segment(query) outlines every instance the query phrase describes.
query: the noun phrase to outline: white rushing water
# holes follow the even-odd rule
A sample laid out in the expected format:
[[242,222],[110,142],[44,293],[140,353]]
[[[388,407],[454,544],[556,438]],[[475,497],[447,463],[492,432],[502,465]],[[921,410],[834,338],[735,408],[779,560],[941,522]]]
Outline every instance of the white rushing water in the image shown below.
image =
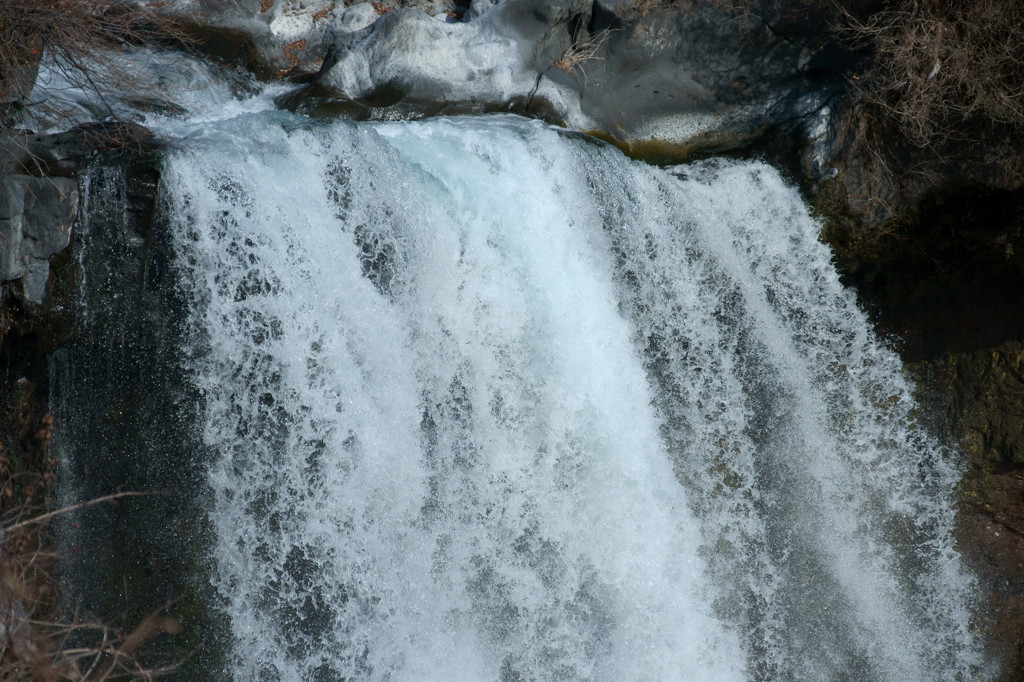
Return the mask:
[[626,159],[615,150],[532,122],[503,117],[378,124],[314,123],[279,113],[260,113],[206,126],[170,155],[162,179],[164,202],[175,226],[182,285],[193,305],[188,371],[205,396],[205,440],[218,455],[209,468],[216,547],[214,579],[232,626],[231,674],[238,680],[970,680],[980,662],[969,627],[973,585],[952,546],[950,501],[957,472],[947,451],[924,433],[897,357],[880,345],[835,272],[797,193],[761,163],[711,162],[678,168],[676,175]]

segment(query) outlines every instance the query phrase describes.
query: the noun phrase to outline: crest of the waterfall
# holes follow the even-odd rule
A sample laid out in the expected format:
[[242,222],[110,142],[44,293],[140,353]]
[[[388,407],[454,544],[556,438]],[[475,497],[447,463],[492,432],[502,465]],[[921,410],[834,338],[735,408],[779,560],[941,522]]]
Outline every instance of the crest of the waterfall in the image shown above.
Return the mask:
[[896,357],[880,346],[835,273],[798,196],[763,164],[711,163],[677,170],[677,176],[627,160],[611,148],[510,116],[371,125],[313,124],[275,113],[217,123],[169,157],[163,177],[164,206],[175,226],[181,285],[193,305],[186,370],[204,397],[206,443],[218,453],[210,465],[210,513],[216,536],[215,581],[233,628],[236,679],[500,680],[966,679],[979,662],[969,627],[972,584],[952,548],[949,497],[956,476],[948,453],[922,431]]

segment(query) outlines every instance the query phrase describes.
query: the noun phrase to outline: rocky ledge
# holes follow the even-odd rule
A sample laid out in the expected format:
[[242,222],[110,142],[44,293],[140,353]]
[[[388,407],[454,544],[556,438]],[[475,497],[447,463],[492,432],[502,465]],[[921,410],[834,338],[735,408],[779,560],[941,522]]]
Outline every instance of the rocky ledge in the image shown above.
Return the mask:
[[814,135],[815,116],[842,90],[841,73],[851,57],[822,35],[816,23],[824,16],[812,12],[797,24],[774,2],[761,2],[756,11],[737,12],[729,2],[699,2],[677,7],[667,3],[575,0],[481,0],[447,11],[426,4],[420,10],[384,3],[362,3],[346,7],[332,2],[276,3],[237,3],[231,11],[209,11],[203,31],[220,53],[245,54],[254,73],[296,76],[307,82],[283,99],[286,105],[314,115],[341,115],[362,118],[405,118],[425,115],[509,111],[533,115],[602,137],[639,156],[661,160],[678,159],[696,151],[718,151],[743,146],[773,130],[802,124]]
[[69,247],[72,228],[77,216],[79,196],[77,173],[97,153],[128,149],[139,151],[155,144],[154,136],[142,126],[122,123],[98,123],[78,126],[65,132],[47,135],[35,135],[17,130],[0,137],[0,282],[15,283],[9,290],[21,303],[36,306],[43,305],[50,273],[49,260]]

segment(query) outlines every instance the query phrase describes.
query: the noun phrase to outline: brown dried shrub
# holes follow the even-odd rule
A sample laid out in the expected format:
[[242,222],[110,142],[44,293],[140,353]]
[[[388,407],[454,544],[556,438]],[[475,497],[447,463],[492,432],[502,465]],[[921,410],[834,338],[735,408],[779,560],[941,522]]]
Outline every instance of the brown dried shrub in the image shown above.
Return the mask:
[[150,680],[176,669],[176,663],[155,667],[144,662],[140,656],[146,644],[161,634],[175,634],[180,631],[179,621],[160,612],[153,613],[144,618],[127,633],[100,622],[62,617],[56,605],[57,587],[51,573],[57,557],[51,548],[45,530],[48,522],[61,515],[81,508],[139,495],[131,492],[119,493],[44,513],[33,500],[41,489],[48,489],[53,479],[49,472],[40,476],[27,472],[13,473],[5,457],[0,467],[7,474],[0,503],[0,583],[0,679],[45,682],[61,680],[92,681],[122,679]]
[[904,0],[863,20],[851,17],[842,33],[855,43],[869,49],[873,57],[871,67],[854,81],[858,96],[892,119],[909,142],[921,147],[969,137],[981,130],[1000,128],[1007,132],[1024,130],[1024,4],[1016,0],[974,0],[955,2],[944,0]]

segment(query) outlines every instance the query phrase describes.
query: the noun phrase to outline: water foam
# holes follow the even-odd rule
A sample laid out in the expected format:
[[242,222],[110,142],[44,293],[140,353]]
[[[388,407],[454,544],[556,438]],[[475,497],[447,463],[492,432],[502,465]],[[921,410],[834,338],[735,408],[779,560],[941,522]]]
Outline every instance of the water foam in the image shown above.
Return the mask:
[[205,439],[220,455],[210,466],[211,516],[218,540],[215,579],[234,627],[233,673],[237,679],[552,680],[904,679],[967,678],[978,663],[969,625],[972,584],[951,546],[949,497],[957,474],[948,453],[922,431],[897,359],[874,340],[864,317],[840,283],[797,195],[763,164],[717,162],[676,169],[677,176],[629,161],[611,148],[511,117],[368,125],[308,123],[279,114],[258,114],[215,125],[171,155],[164,173],[165,201],[177,226],[179,263],[194,313],[189,370],[206,398]]

